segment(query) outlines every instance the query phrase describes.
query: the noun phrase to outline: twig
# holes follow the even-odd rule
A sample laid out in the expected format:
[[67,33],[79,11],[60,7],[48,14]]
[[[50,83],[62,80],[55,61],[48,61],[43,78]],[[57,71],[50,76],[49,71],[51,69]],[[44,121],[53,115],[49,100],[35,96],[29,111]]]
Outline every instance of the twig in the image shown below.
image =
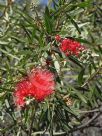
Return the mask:
[[69,131],[69,133],[71,133],[75,131],[83,129],[87,127],[89,127],[90,124],[97,118],[101,115],[101,112],[97,113],[87,122]]
[[[56,136],[60,136],[60,135],[64,136],[65,132],[53,132],[53,135]],[[38,131],[40,132],[36,132],[32,134],[32,136],[36,136],[36,135],[40,134],[40,135],[44,133],[44,131]],[[51,133],[47,132],[44,134],[51,135],[49,134]]]
[[77,111],[82,114],[84,113],[88,113],[99,112],[100,110],[98,107],[97,109],[85,111]]
[[6,5],[4,10],[1,16],[0,17],[1,19],[4,15],[5,16],[6,13],[9,7],[12,5],[13,1],[11,0],[7,0],[7,5]]
[[95,78],[95,76],[99,73],[102,68],[102,64],[97,70],[97,71],[94,72],[86,81],[81,87],[83,87],[87,85],[91,80]]

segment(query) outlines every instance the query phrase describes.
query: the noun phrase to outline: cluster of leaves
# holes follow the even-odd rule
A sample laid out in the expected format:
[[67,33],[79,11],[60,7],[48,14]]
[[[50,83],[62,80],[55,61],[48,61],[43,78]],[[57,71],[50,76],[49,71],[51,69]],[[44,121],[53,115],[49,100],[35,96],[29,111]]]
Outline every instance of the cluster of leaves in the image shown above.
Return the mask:
[[[45,9],[44,13],[40,13],[34,8],[33,12],[27,11],[25,6],[23,9],[14,3],[9,3],[6,5],[0,5],[0,8],[4,10],[2,10],[2,14],[0,18],[0,63],[1,61],[0,70],[0,107],[0,118],[1,122],[0,129],[1,134],[9,135],[9,133],[13,135],[31,135],[31,133],[35,135],[40,134],[49,133],[49,135],[63,135],[67,133],[75,131],[91,124],[93,120],[89,121],[88,124],[83,124],[83,118],[86,118],[90,112],[92,117],[93,109],[97,108],[96,112],[101,112],[100,108],[102,99],[102,60],[102,41],[101,37],[102,25],[101,27],[102,21],[101,19],[102,15],[102,4],[101,0],[99,1],[87,0],[83,2],[80,0],[60,0],[57,2],[53,0],[53,8],[50,4]],[[50,98],[41,103],[37,103],[33,101],[28,105],[21,109],[17,109],[14,103],[13,98],[13,94],[14,88],[16,83],[34,67],[38,66],[45,67],[47,58],[48,60],[50,57],[52,65],[47,67],[56,74],[56,87],[55,94]],[[60,35],[64,38],[66,37],[73,38],[78,41],[82,44],[87,47],[87,52],[82,52],[80,59],[74,56],[67,57],[63,54],[58,51],[58,44],[54,38],[56,34]],[[93,118],[100,116],[98,115]]]

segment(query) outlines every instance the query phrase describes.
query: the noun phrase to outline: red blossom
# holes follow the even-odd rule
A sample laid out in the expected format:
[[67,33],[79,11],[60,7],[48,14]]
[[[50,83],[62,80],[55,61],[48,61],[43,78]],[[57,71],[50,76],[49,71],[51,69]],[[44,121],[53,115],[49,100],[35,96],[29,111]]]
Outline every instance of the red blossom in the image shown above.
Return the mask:
[[54,91],[55,86],[54,77],[53,73],[52,73],[49,71],[45,69],[43,70],[39,68],[37,69],[33,69],[30,74],[17,84],[15,90],[14,94],[15,98],[15,101],[18,106],[23,106],[25,105],[25,101],[26,97],[33,97],[39,102],[43,101],[47,96],[51,95]]
[[60,50],[66,54],[66,56],[74,55],[78,56],[80,53],[84,48],[84,46],[83,46],[78,42],[74,40],[70,39],[66,39],[62,40],[62,41],[60,45]]
[[29,76],[30,81],[34,87],[36,91],[35,96],[36,100],[41,101],[45,99],[43,98],[45,98],[51,94],[53,93],[54,88],[55,84],[54,79],[54,75],[50,72],[49,71],[44,69],[45,70],[37,69],[33,69],[30,75]]
[[60,42],[61,40],[61,36],[60,35],[56,35],[55,38],[56,41]]

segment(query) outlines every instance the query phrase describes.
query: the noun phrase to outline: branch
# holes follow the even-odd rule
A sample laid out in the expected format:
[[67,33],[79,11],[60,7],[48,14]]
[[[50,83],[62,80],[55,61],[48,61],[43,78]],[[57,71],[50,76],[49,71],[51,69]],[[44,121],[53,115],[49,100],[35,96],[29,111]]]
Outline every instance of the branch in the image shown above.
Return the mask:
[[[60,136],[60,135],[64,136],[65,132],[53,132],[53,136]],[[39,134],[39,135],[44,134],[44,132],[45,131],[40,131],[38,132],[32,133],[32,136],[35,136]],[[50,136],[50,133],[48,132],[45,133],[46,134]]]
[[100,108],[96,108],[96,109],[85,111],[78,111],[80,114],[87,113],[99,112],[100,110]]
[[69,131],[69,133],[71,133],[75,131],[83,129],[87,127],[89,127],[90,124],[101,115],[101,112],[100,112],[98,113],[97,113],[87,122]]
[[87,85],[92,79],[94,79],[97,74],[99,74],[100,70],[102,70],[102,65],[97,69],[98,70],[94,72],[86,81],[81,87],[83,87]]

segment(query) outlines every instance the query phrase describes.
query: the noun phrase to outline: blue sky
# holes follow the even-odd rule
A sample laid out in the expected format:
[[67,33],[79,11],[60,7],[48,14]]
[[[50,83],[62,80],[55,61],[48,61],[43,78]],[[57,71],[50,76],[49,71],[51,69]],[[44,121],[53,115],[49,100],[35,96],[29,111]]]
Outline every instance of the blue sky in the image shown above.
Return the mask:
[[40,0],[41,2],[41,4],[46,5],[47,5],[48,1],[49,0]]

